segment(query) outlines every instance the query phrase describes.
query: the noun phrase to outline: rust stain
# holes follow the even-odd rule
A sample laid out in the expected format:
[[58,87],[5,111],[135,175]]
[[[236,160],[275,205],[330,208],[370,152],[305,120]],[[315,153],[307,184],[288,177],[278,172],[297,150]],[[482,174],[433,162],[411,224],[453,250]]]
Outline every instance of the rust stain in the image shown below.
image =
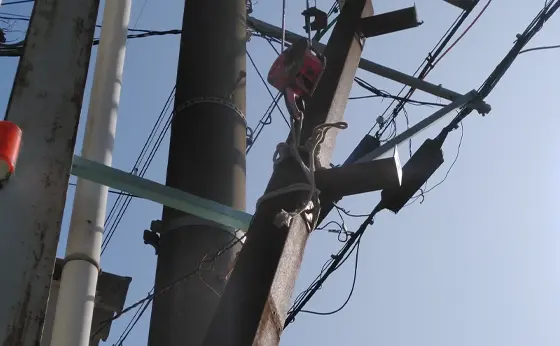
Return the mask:
[[33,70],[33,64],[27,59],[26,59],[24,55],[18,69],[16,76],[16,80],[14,86],[13,94],[12,98],[16,98],[21,97],[23,93],[30,85],[29,81],[28,76]]
[[36,269],[39,265],[41,263],[41,259],[43,258],[45,247],[45,239],[47,232],[49,228],[48,223],[44,222],[42,223],[37,223],[36,225],[38,232],[39,230],[40,247],[38,253],[37,253],[34,249],[33,254],[35,261],[33,265],[33,269]]
[[253,344],[253,346],[265,346],[270,345],[265,341],[272,339],[276,346],[280,341],[280,337],[283,330],[283,322],[278,313],[278,311],[270,295],[269,294],[262,316]]
[[[7,327],[6,339],[3,341],[2,346],[20,346],[25,344],[25,338],[26,332],[29,327],[30,320],[28,316],[28,309],[31,297],[31,283],[28,283],[25,291],[24,298],[20,305],[18,310],[15,316],[15,320]],[[37,346],[39,344],[36,342]]]

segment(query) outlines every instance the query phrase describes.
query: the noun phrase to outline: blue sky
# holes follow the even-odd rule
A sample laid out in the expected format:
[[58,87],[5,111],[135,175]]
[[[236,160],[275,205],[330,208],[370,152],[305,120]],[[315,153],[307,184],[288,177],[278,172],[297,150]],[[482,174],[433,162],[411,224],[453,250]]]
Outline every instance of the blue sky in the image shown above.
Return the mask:
[[[474,113],[464,122],[464,136],[458,160],[445,182],[427,195],[423,204],[417,203],[405,209],[398,216],[382,211],[362,241],[356,290],[348,306],[336,315],[325,317],[301,314],[284,333],[282,345],[318,345],[449,346],[497,346],[557,345],[560,339],[560,281],[559,222],[554,211],[560,202],[560,190],[554,182],[560,171],[560,167],[555,158],[560,139],[556,134],[560,124],[556,102],[560,70],[556,68],[560,49],[522,54],[488,99],[494,110],[484,118]],[[131,168],[175,81],[179,39],[176,35],[132,40],[128,44],[113,166],[127,171]],[[537,0],[494,0],[476,25],[426,79],[463,93],[477,88],[510,49],[517,33],[521,33],[545,2]],[[142,231],[161,216],[161,205],[134,199],[102,259],[103,270],[133,277],[127,303],[131,303],[145,296],[153,284],[156,260],[153,249],[142,244]],[[416,4],[423,25],[418,28],[368,40],[363,57],[411,74],[460,12],[441,0],[424,0]],[[253,212],[256,199],[261,195],[272,169],[272,155],[275,145],[286,138],[287,127],[276,112],[273,123],[267,127],[248,157],[247,194],[248,212]],[[350,126],[339,133],[334,159],[335,164],[342,162],[388,104],[387,100],[371,99],[349,102],[345,116]],[[138,20],[137,28],[159,30],[180,28],[183,1],[147,1],[139,18],[145,0],[133,0],[132,25]],[[317,274],[323,264],[341,245],[333,234],[318,231],[311,236],[295,291],[303,290]],[[336,308],[345,300],[350,288],[353,270],[350,263],[333,275],[307,307],[313,310],[328,311]],[[247,121],[254,127],[270,102],[270,98],[248,61]],[[5,111],[17,63],[15,58],[1,58],[0,66],[0,110]],[[266,72],[276,55],[264,40],[254,37],[247,46],[262,72]],[[560,16],[552,18],[528,46],[559,44]],[[254,17],[276,24],[280,23],[281,1],[267,2],[254,2]],[[432,186],[443,178],[457,152],[460,130],[450,136],[444,147],[446,162],[427,185]],[[372,193],[343,200],[342,206],[356,213],[368,212],[379,200],[378,194]],[[167,155],[167,138],[145,176],[163,183]],[[149,316],[147,312],[126,341],[129,345],[145,345],[147,339]],[[304,20],[299,14],[306,3],[288,3],[288,29],[300,32]],[[397,93],[401,85],[361,71],[357,74],[378,88]],[[375,12],[380,13],[413,5],[411,0],[374,2]],[[58,255],[63,257],[73,194],[70,187]],[[416,122],[435,110],[427,107],[407,106],[411,122]],[[132,315],[126,315],[113,323],[109,345],[116,340]],[[30,15],[31,4],[1,7],[0,12]],[[436,127],[421,134],[413,143],[414,148],[440,130]],[[345,218],[346,226],[351,230],[359,227],[360,219]],[[85,115],[84,111],[76,151],[80,151]],[[331,0],[317,0],[319,8],[330,9]],[[418,92],[414,98],[435,101],[434,97]],[[400,159],[407,160],[408,150],[403,145]],[[356,86],[353,95],[367,94]],[[90,100],[86,92],[84,110]],[[487,0],[481,0],[476,14]],[[399,128],[406,126],[401,116]]]

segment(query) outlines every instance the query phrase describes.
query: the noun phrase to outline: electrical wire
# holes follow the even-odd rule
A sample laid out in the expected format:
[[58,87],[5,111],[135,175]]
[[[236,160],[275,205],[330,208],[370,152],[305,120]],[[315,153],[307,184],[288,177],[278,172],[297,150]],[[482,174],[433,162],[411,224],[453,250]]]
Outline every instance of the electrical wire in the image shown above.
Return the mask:
[[492,2],[494,0],[488,0],[488,1],[477,16],[474,19],[471,23],[455,41],[450,45],[434,63],[434,66],[438,64],[440,60],[444,57],[455,47],[457,43],[461,41],[463,38],[478,21],[482,15],[487,9]]
[[[134,197],[136,197],[128,193],[123,191],[113,190],[109,190],[108,193],[118,195],[128,195]],[[73,186],[74,187],[78,185],[75,183],[69,182],[71,183],[68,183],[69,186]]]
[[[436,64],[434,59],[437,59],[443,50],[447,45],[469,15],[471,13],[472,9],[461,13],[438,41],[434,47],[428,54],[428,55],[415,71],[413,75],[422,80],[435,68]],[[380,129],[376,133],[376,137],[380,138],[391,124],[395,125],[394,121],[404,106],[406,102],[401,100],[394,108],[389,117],[389,119],[385,119],[385,116],[389,110],[397,100],[393,100],[380,116],[384,121],[384,127],[381,127],[381,124],[375,123],[368,132],[369,135],[374,130],[377,125],[380,125]],[[416,89],[410,86],[403,99],[410,99],[416,90]],[[407,87],[405,84],[396,96],[400,96]]]
[[356,100],[372,98],[378,97],[391,99],[414,105],[425,106],[435,106],[442,107],[446,106],[446,104],[431,102],[419,101],[408,98],[401,97],[392,95],[385,91],[376,88],[364,80],[358,77],[355,77],[355,82],[361,87],[365,89],[374,94],[375,95],[370,95],[353,97],[349,97],[349,100]]
[[313,282],[310,287],[299,295],[293,305],[288,312],[288,315],[285,321],[284,329],[295,320],[296,315],[301,312],[305,306],[321,287],[331,274],[342,266],[352,253],[352,252],[357,246],[367,227],[373,223],[375,215],[385,207],[380,202],[371,212],[360,226],[357,231],[352,234],[341,250],[328,261],[322,269],[320,274]]
[[[545,7],[541,10],[531,22],[522,34],[517,34],[517,39],[513,47],[493,71],[478,90],[479,98],[482,100],[486,98],[505,74],[528,42],[541,30],[544,25],[560,7],[560,1],[557,0],[546,3]],[[438,136],[441,139],[445,140],[446,136],[452,131],[457,128],[460,123],[472,112],[472,109],[464,107],[454,119],[442,130]]]
[[[557,0],[546,3],[544,8],[539,12],[522,34],[518,34],[516,43],[504,58],[493,71],[478,90],[479,94],[479,99],[484,100],[496,86],[499,81],[511,66],[524,47],[542,28],[544,24],[560,7],[560,1]],[[442,180],[425,192],[421,190],[421,195],[415,197],[407,206],[413,203],[421,197],[421,204],[425,193],[432,191],[446,180],[451,170],[458,159],[464,133],[462,122],[472,111],[472,109],[464,107],[458,113],[456,117],[445,127],[441,131],[436,138],[436,140],[444,141],[451,132],[457,128],[461,127],[461,135],[455,159]]]
[[288,127],[290,127],[290,124],[286,116],[279,106],[275,96],[273,94],[267,82],[258,68],[255,62],[249,52],[246,49],[246,53],[253,67],[257,73],[261,81],[265,87],[273,101],[276,109],[279,111]]
[[352,298],[354,292],[357,279],[357,273],[358,269],[359,257],[360,239],[356,242],[355,253],[355,262],[351,287],[350,291],[347,297],[343,303],[340,307],[334,310],[327,312],[320,312],[308,310],[303,309],[299,311],[302,313],[306,313],[310,314],[326,316],[328,315],[332,315],[339,312],[344,309]]
[[527,49],[520,51],[518,55],[529,52],[534,51],[543,50],[556,49],[560,48],[560,45],[555,45],[551,46],[544,46],[532,48]]
[[119,312],[109,319],[102,322],[102,326],[94,333],[91,335],[90,341],[111,323],[135,308],[143,305],[142,312],[138,313],[139,309],[137,311],[136,323],[132,322],[132,327],[127,327],[128,331],[122,334],[125,338],[118,338],[121,346],[130,332],[141,316],[153,299],[154,299],[173,288],[178,284],[183,282],[196,275],[202,271],[206,271],[201,267],[205,264],[213,265],[213,263],[225,253],[239,243],[243,241],[246,236],[245,234],[241,237],[235,237],[231,241],[216,252],[213,256],[208,259],[206,255],[198,262],[197,268],[182,276],[157,291],[153,288],[149,291],[145,298],[141,299]]
[[[143,146],[129,174],[137,174],[143,177],[150,165],[166,133],[170,123],[171,114],[167,115],[168,111],[173,101],[175,90],[175,86],[171,91]],[[105,252],[115,233],[122,219],[132,200],[131,196],[120,195],[113,204],[106,218],[105,225],[106,234],[103,240],[101,254]],[[167,119],[164,124],[164,118],[167,116]]]
[[420,204],[424,203],[425,195],[431,192],[438,187],[444,183],[447,179],[451,171],[455,165],[459,158],[464,136],[464,128],[462,123],[460,123],[461,132],[460,136],[459,141],[454,159],[446,172],[444,176],[440,181],[429,188],[427,188],[428,181],[424,184],[424,188],[420,190],[418,195],[412,197],[408,203],[404,207],[410,206],[420,199]]
[[147,309],[153,301],[153,299],[150,299],[139,306],[136,312],[123,331],[117,340],[113,345],[116,346],[122,346],[124,342],[128,337],[143,315]]

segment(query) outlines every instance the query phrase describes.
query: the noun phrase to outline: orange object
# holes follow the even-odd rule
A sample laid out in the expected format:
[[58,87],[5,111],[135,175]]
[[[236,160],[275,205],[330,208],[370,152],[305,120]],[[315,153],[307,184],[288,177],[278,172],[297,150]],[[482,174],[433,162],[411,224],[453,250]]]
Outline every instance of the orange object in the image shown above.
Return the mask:
[[22,132],[18,126],[8,121],[0,121],[0,182],[6,180],[14,173],[15,167],[21,144]]

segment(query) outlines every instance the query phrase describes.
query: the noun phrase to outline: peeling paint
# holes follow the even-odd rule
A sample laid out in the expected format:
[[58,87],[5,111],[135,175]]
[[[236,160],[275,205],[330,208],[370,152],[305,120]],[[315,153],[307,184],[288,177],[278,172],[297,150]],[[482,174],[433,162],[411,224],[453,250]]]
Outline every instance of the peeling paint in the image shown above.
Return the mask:
[[[66,186],[69,176],[88,69],[99,0],[50,0],[36,2],[34,7],[24,49],[24,54],[20,61],[6,115],[10,120],[20,124],[24,132],[25,146],[18,161],[19,174],[15,178],[12,185],[0,195],[0,205],[5,205],[10,201],[14,201],[13,208],[2,208],[0,215],[7,228],[6,236],[13,246],[0,253],[0,260],[13,262],[3,277],[14,284],[4,292],[3,300],[0,304],[0,319],[3,325],[0,331],[0,346],[40,346],[41,339],[66,195]],[[25,199],[20,198],[24,191]]]

